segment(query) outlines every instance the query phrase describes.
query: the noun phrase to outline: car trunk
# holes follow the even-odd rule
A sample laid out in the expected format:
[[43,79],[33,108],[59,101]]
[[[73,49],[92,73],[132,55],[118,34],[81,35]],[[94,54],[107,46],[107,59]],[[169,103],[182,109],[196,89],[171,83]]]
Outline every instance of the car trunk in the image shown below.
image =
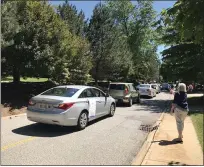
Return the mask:
[[120,97],[124,97],[126,95],[125,91],[126,87],[124,84],[111,84],[110,87],[109,94],[114,98]]
[[139,89],[141,93],[149,93],[150,91],[150,87],[140,87]]
[[48,110],[48,111],[50,110],[51,111],[55,108],[60,104],[66,101],[66,103],[68,99],[72,99],[67,97],[50,96],[40,95],[41,96],[37,96],[31,99],[33,103],[34,102],[35,103],[32,107],[33,109]]

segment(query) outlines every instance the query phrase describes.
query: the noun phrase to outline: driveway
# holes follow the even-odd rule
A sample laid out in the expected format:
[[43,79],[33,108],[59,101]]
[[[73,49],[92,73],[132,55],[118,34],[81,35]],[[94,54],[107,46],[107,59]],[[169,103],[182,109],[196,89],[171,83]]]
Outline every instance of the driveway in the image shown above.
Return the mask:
[[114,117],[105,117],[90,123],[86,129],[82,131],[77,131],[72,127],[64,127],[34,123],[27,120],[26,116],[22,116],[11,119],[3,119],[1,123],[1,164],[4,165],[130,165],[136,155],[141,147],[148,133],[144,131],[139,130],[140,125],[144,124],[153,125],[159,117],[162,111],[166,109],[168,105],[168,101],[172,95],[162,92],[152,99],[142,99],[141,104],[136,104],[131,107],[125,107],[123,106],[117,107]]

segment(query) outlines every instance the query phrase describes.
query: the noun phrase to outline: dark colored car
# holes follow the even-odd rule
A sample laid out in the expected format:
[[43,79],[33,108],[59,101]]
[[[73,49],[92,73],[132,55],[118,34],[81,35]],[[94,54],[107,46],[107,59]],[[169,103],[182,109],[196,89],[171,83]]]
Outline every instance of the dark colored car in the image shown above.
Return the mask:
[[161,86],[161,90],[165,90],[169,91],[171,88],[171,86],[167,83],[162,83]]

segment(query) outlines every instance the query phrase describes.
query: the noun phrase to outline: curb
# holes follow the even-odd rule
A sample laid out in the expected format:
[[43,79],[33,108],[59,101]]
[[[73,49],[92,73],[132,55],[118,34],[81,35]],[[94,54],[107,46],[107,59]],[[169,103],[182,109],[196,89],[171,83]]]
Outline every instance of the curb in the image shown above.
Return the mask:
[[0,118],[3,120],[10,119],[14,119],[12,118],[28,115],[25,113],[23,114],[19,114],[10,116],[2,117]]
[[[133,160],[131,164],[131,165],[136,166],[137,166],[141,165],[151,145],[154,137],[157,131],[157,129],[149,133],[147,137],[140,150],[136,156]],[[159,126],[162,121],[164,117],[164,112],[163,112],[160,117],[153,126],[153,127],[155,126]]]

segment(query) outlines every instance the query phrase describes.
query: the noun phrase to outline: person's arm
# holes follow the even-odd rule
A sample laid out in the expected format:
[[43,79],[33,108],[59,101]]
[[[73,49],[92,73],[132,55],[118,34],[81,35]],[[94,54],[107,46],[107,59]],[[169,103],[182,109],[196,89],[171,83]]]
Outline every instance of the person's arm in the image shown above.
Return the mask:
[[174,98],[171,108],[170,114],[172,115],[174,112],[175,106],[176,108],[176,102],[178,94],[176,93],[174,96]]

